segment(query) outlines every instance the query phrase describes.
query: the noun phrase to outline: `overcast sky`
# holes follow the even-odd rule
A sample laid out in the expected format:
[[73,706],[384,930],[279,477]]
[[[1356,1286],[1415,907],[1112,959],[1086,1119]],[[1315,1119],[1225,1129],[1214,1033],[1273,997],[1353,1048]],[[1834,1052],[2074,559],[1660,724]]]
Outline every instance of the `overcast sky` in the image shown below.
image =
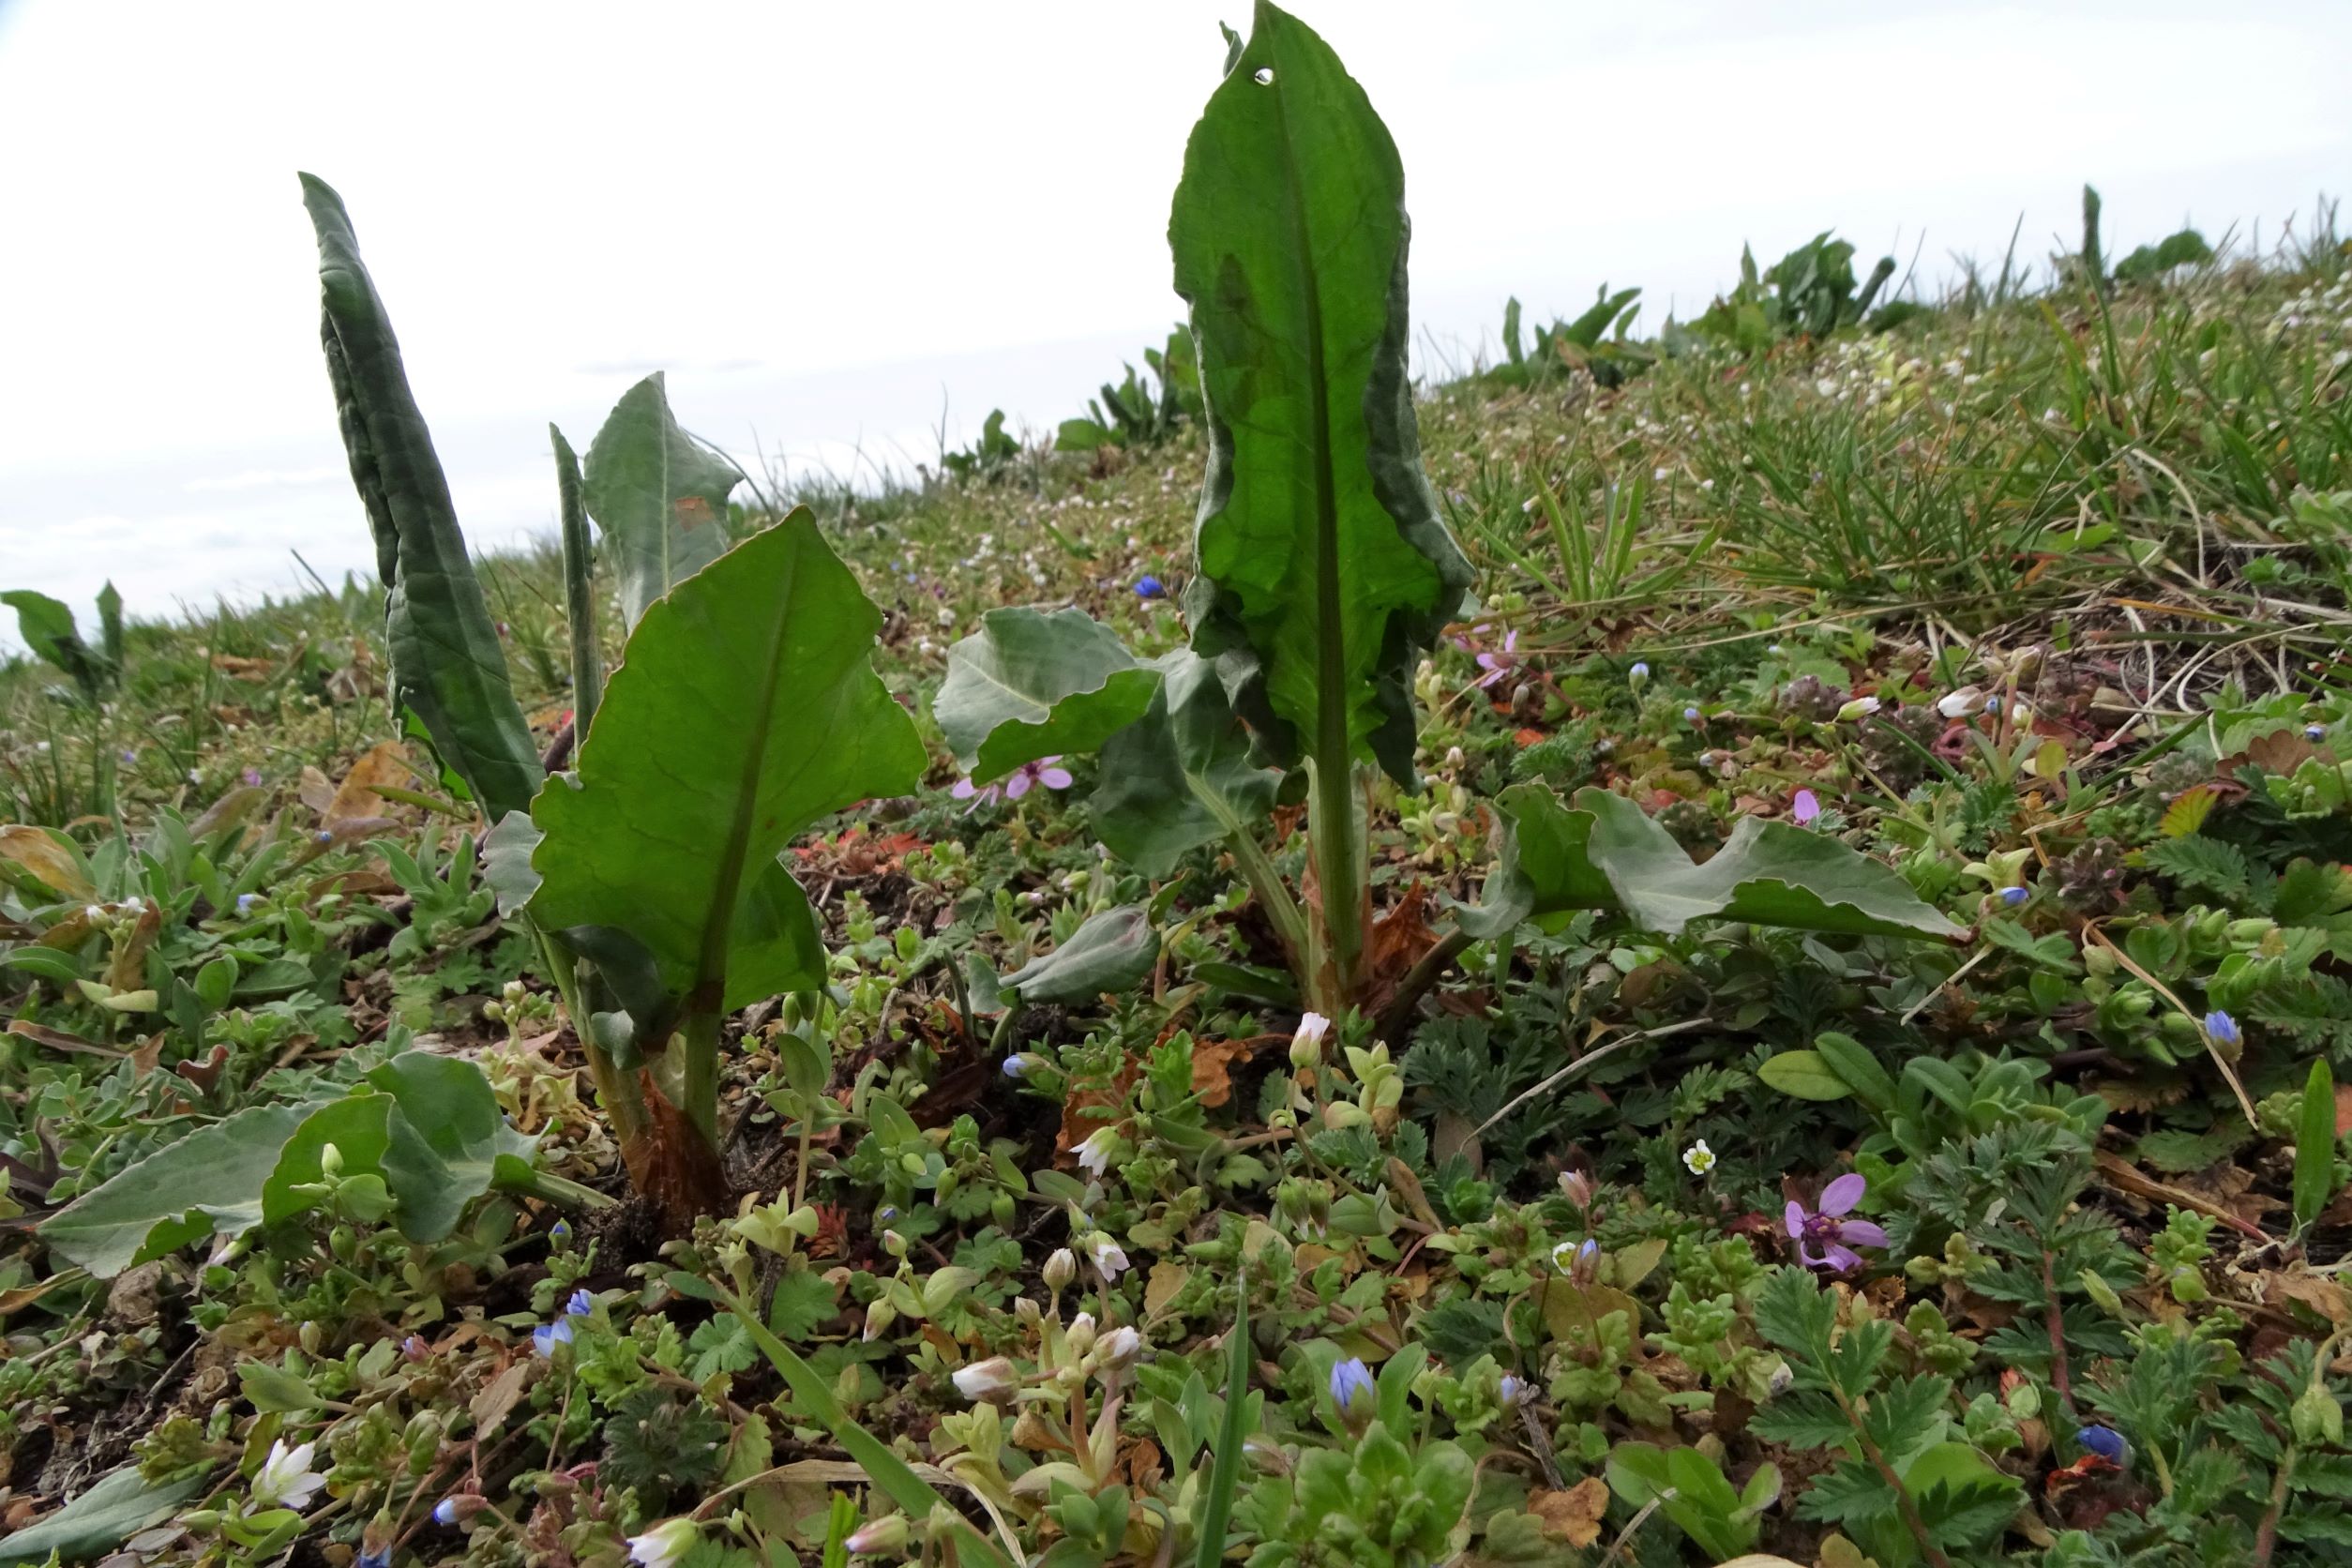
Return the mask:
[[[0,0],[0,587],[36,586],[83,607],[110,575],[138,615],[297,586],[293,549],[331,578],[372,558],[343,464],[317,343],[315,255],[294,172],[312,170],[343,192],[477,548],[551,525],[550,417],[582,447],[611,401],[646,370],[667,369],[682,419],[747,459],[757,442],[833,469],[931,459],[937,423],[958,444],[991,408],[1047,429],[1176,316],[1164,229],[1185,136],[1217,74],[1220,19],[1246,25],[1246,0],[1005,5],[753,3],[284,5]],[[2112,249],[2157,237],[2184,220],[2263,236],[2352,180],[2352,112],[2343,97],[2352,11],[2345,0],[1968,5],[1827,0],[1468,0],[1453,5],[1301,0],[1381,111],[1403,152],[1415,234],[1411,279],[1425,366],[1490,346],[1507,294],[1539,313],[1580,310],[1602,282],[1645,286],[1644,329],[1728,286],[1744,239],[1767,261],[1826,226],[1941,279],[1956,251],[1997,260],[2022,217],[2021,252],[2038,261],[2076,232],[2080,182],[2102,187]]]

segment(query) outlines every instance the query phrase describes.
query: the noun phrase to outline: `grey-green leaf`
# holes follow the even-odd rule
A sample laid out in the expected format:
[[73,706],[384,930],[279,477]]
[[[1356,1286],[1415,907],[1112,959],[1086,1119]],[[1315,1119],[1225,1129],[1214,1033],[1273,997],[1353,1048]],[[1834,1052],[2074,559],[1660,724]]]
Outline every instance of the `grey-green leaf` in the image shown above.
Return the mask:
[[508,1124],[482,1071],[471,1062],[413,1050],[393,1057],[368,1074],[368,1082],[388,1096],[396,1108],[388,1123],[388,1145],[382,1158],[383,1178],[399,1201],[398,1221],[403,1235],[415,1242],[441,1241],[453,1231],[466,1203],[494,1186],[517,1187],[528,1183],[536,1141]]
[[1280,777],[1257,763],[1248,735],[1238,722],[1211,663],[1182,648],[1153,662],[1162,686],[1142,716],[1113,736],[1101,748],[1101,778],[1087,806],[1101,841],[1149,877],[1167,877],[1184,852],[1252,827],[1271,811]]
[[125,1168],[44,1222],[39,1233],[60,1254],[101,1279],[213,1233],[240,1234],[261,1221],[264,1186],[288,1140],[306,1117],[309,1107],[276,1105],[251,1108],[191,1134]]
[[165,1483],[148,1483],[133,1462],[107,1473],[54,1515],[0,1539],[0,1565],[44,1563],[53,1552],[64,1563],[86,1561],[104,1556],[139,1531],[158,1524],[205,1490],[210,1478],[209,1469]]
[[1479,909],[1464,912],[1463,926],[1472,936],[1498,936],[1526,918],[1578,909],[1618,909],[1646,930],[1675,936],[1693,919],[1712,918],[1840,933],[1956,938],[1962,929],[1921,899],[1895,872],[1833,838],[1782,823],[1743,818],[1723,848],[1703,865],[1694,863],[1669,834],[1627,799],[1595,788],[1580,791],[1571,807],[1540,784],[1507,789],[1495,804],[1503,822],[1500,856]]
[[1195,652],[1217,659],[1237,707],[1278,761],[1337,743],[1410,783],[1414,731],[1410,678],[1416,659],[1459,611],[1471,571],[1443,524],[1421,462],[1408,369],[1407,245],[1401,159],[1364,92],[1316,33],[1261,0],[1251,33],[1191,136],[1169,224],[1177,292],[1190,303],[1211,448],[1197,533],[1199,573],[1185,594]]
[[616,574],[626,626],[633,628],[649,604],[726,552],[726,523],[728,496],[744,476],[738,468],[678,427],[667,400],[665,374],[656,371],[622,396],[589,446],[582,475],[582,494],[588,513],[595,520]]
[[1090,753],[1143,715],[1160,683],[1159,673],[1131,654],[1110,629],[1076,608],[1047,611],[1011,607],[988,612],[981,630],[955,643],[949,651],[947,674],[934,701],[934,716],[951,748],[975,782],[986,784],[1022,764],[1048,756]]
[[1105,993],[1123,992],[1140,983],[1151,972],[1159,956],[1160,940],[1144,905],[1129,905],[1105,911],[1089,917],[1058,949],[1004,977],[1001,987],[1027,1003],[1064,1004],[1092,1001]]
[[380,576],[386,588],[386,628],[394,701],[415,712],[442,759],[469,788],[491,822],[527,806],[542,776],[539,762],[457,519],[446,480],[410,388],[388,318],[363,263],[342,201],[325,183],[305,173],[300,180],[318,240],[323,303],[323,341],[352,474],[375,537]]

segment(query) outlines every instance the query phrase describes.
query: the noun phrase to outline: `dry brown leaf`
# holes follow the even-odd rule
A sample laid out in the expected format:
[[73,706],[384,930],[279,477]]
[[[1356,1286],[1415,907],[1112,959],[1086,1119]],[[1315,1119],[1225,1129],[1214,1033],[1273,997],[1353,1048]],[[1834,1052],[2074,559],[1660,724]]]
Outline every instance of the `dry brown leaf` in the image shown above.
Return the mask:
[[28,1040],[46,1048],[120,1059],[128,1053],[118,1048],[98,1043],[66,1032],[20,1018],[8,1025],[8,1033]]
[[1578,1549],[1589,1545],[1598,1538],[1610,1496],[1606,1484],[1599,1477],[1589,1477],[1563,1490],[1534,1490],[1529,1495],[1529,1508],[1542,1522],[1543,1534]]
[[400,741],[382,742],[359,758],[353,765],[321,814],[324,825],[331,830],[352,821],[385,816],[385,801],[377,792],[378,785],[402,786],[411,775]]
[[477,1433],[486,1438],[501,1424],[519,1400],[533,1368],[533,1362],[519,1360],[509,1364],[494,1378],[472,1402],[470,1411]]
[[1186,1266],[1163,1259],[1153,1264],[1148,1275],[1144,1302],[1147,1319],[1157,1318],[1189,1280],[1190,1271]]
[[2306,1269],[2299,1266],[2265,1274],[2262,1288],[2265,1302],[2275,1305],[2287,1300],[2306,1305],[2339,1329],[2352,1321],[2352,1293],[2330,1277],[2310,1274]]
[[45,830],[38,827],[12,824],[0,826],[0,858],[19,866],[44,885],[66,897],[86,899],[96,897],[96,889],[82,872],[72,854]]
[[318,815],[323,817],[335,799],[336,786],[317,766],[306,764],[302,771],[296,792],[301,802]]

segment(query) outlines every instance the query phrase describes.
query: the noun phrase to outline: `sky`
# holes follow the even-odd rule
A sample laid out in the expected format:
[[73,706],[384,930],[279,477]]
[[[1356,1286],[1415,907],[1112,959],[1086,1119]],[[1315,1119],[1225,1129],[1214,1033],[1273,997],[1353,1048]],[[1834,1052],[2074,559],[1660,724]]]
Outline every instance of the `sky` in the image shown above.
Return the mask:
[[[0,587],[37,587],[82,609],[111,577],[135,616],[171,616],[303,587],[301,559],[332,581],[373,558],[341,452],[318,346],[316,258],[294,171],[325,177],[344,196],[477,550],[552,530],[551,419],[582,449],[614,400],[643,373],[665,369],[681,420],[755,467],[761,456],[866,477],[966,443],[995,406],[1016,429],[1048,430],[1177,319],[1164,232],[1185,139],[1223,61],[1217,22],[1247,24],[1244,0],[1156,0],[1152,4],[666,0],[665,5],[411,0],[398,7],[127,0],[0,0]],[[2344,0],[2087,0],[2023,6],[1836,0],[1299,1],[1383,113],[1406,164],[1418,364],[1440,375],[1492,353],[1506,295],[1537,319],[1581,310],[1603,283],[1644,287],[1642,330],[1698,310],[1733,281],[1743,240],[1767,262],[1827,226],[1937,285],[1960,256],[2044,258],[2077,236],[2082,181],[2102,188],[2111,251],[2191,223],[2269,244],[2352,176],[2352,114],[2341,94],[2352,14]]]

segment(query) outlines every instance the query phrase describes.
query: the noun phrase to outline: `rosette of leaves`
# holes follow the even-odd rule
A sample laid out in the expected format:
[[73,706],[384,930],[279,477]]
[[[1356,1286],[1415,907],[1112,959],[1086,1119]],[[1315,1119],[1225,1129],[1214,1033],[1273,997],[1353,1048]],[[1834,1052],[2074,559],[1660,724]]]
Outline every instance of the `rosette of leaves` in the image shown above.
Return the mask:
[[679,1397],[664,1388],[646,1386],[632,1391],[619,1401],[603,1426],[604,1449],[598,1470],[599,1480],[611,1485],[633,1487],[642,1507],[658,1512],[673,1495],[698,1494],[717,1479],[724,1466],[731,1427],[697,1397]]

